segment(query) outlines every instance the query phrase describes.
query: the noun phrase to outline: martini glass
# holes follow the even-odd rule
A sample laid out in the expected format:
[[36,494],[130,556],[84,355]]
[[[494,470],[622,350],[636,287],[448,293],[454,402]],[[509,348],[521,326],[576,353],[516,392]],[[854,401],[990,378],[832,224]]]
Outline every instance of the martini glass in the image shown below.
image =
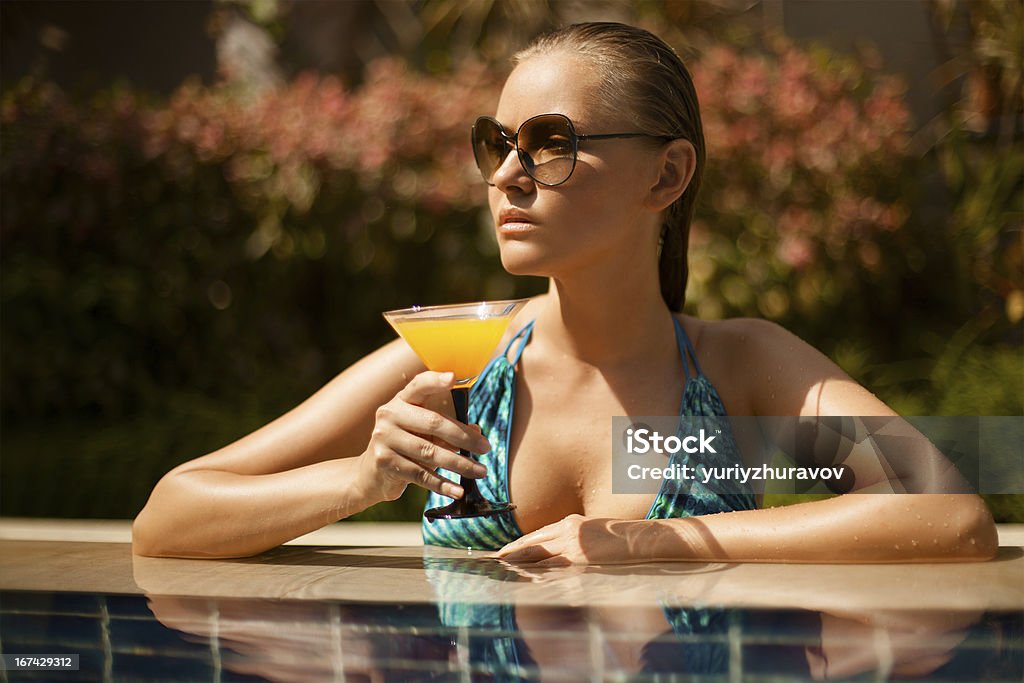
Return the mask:
[[[455,384],[451,392],[457,420],[466,424],[469,391],[490,358],[515,314],[526,304],[526,299],[409,308],[384,312],[384,318],[409,345],[430,371],[455,373]],[[459,477],[465,495],[448,505],[428,510],[424,513],[427,520],[461,518],[494,515],[514,509],[514,505],[507,502],[492,502],[483,497],[474,478]],[[460,448],[460,455],[472,458],[472,453]]]

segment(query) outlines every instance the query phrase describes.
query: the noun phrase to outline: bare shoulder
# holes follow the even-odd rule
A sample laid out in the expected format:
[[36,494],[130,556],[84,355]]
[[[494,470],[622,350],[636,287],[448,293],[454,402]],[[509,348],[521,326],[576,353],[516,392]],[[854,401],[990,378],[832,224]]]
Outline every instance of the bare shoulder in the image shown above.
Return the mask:
[[813,346],[774,322],[753,318],[739,318],[716,321],[706,321],[682,315],[680,319],[693,341],[699,361],[706,373],[718,387],[728,407],[730,402],[749,414],[801,415],[826,414],[865,415],[890,414],[891,410],[866,389],[853,380],[836,364]]
[[819,351],[780,325],[771,321],[755,318],[737,318],[707,321],[687,316],[680,316],[684,325],[692,325],[696,332],[693,341],[698,351],[704,346],[710,353],[729,354],[735,361],[747,356],[754,361],[779,361],[785,363],[792,360],[802,364],[808,361],[827,360]]

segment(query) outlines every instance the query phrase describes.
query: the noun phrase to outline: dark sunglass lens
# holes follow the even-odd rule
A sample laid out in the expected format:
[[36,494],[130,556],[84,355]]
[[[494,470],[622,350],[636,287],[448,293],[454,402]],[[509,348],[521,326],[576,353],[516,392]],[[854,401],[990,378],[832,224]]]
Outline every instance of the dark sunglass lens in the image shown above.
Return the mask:
[[543,184],[554,185],[565,181],[573,170],[575,154],[574,135],[568,119],[562,116],[542,116],[529,121],[520,129],[518,141],[521,159],[525,168],[534,179]]
[[485,181],[491,182],[493,174],[501,164],[507,154],[508,144],[502,134],[502,129],[492,120],[485,118],[480,118],[473,127],[473,149],[476,163]]

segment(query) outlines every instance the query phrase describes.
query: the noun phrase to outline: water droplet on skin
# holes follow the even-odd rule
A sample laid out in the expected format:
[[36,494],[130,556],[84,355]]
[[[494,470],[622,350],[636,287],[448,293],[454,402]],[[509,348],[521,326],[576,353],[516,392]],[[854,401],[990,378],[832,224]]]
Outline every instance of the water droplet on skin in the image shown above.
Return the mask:
[[771,382],[770,381],[772,380],[772,376],[771,375],[767,375],[767,381]]
[[944,522],[943,525],[944,528],[948,528],[949,526],[948,522]]
[[928,522],[927,525],[929,528],[934,526],[932,522]]
[[976,543],[976,539],[972,538],[970,540],[970,544],[975,545]]
[[894,547],[896,550],[900,550],[900,546],[899,544],[895,544]]
[[939,544],[939,540],[937,539],[933,539],[933,545],[937,545]]
[[921,520],[922,518],[920,514],[916,514],[915,516],[917,520]]
[[770,394],[770,399],[774,399],[775,397],[775,393],[773,392],[771,393]]
[[918,543],[916,540],[912,540],[911,542],[913,547],[918,547]]

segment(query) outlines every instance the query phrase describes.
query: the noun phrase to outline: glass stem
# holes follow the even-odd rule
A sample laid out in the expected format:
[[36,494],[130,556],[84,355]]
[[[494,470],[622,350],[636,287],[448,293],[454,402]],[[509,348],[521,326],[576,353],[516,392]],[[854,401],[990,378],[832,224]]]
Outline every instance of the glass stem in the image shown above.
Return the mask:
[[[463,424],[468,424],[468,401],[470,388],[466,387],[458,387],[451,390],[456,419]],[[475,479],[460,476],[460,483],[465,493],[461,500],[466,504],[473,505],[483,500]],[[460,455],[476,460],[471,452],[464,449],[459,449]]]

